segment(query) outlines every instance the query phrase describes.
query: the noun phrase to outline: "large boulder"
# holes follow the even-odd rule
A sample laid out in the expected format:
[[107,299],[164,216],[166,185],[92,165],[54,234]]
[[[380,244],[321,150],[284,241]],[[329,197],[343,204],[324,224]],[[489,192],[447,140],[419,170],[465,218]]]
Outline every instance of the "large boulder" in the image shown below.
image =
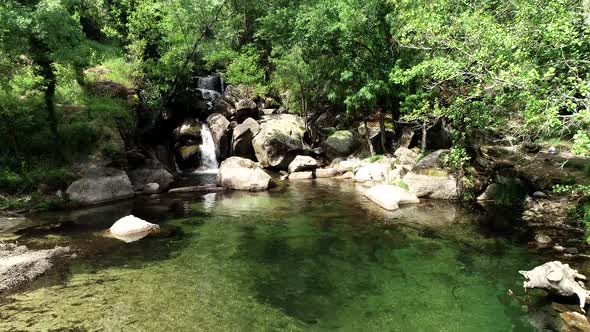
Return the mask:
[[249,99],[241,99],[236,105],[236,122],[241,123],[248,118],[255,118],[255,119],[259,117],[259,113],[257,104],[253,100]]
[[303,171],[312,171],[316,169],[317,167],[317,160],[309,156],[304,156],[298,155],[300,156],[296,156],[294,160],[289,164],[288,169],[289,173],[291,173]]
[[218,99],[214,105],[213,109],[215,113],[217,113],[221,114],[227,118],[232,120],[236,113],[236,111],[234,107],[224,99]]
[[239,157],[230,157],[221,163],[217,178],[218,185],[222,186],[224,189],[228,189],[250,191],[258,191],[265,190],[272,186],[273,184],[272,178],[255,162],[251,160]]
[[191,142],[199,144],[202,142],[201,131],[201,124],[193,118],[186,118],[178,127],[174,129],[172,133],[173,139],[177,142]]
[[421,198],[426,198],[450,200],[454,200],[459,198],[459,189],[456,177],[451,173],[445,169],[441,158],[448,153],[448,150],[439,150],[428,155],[418,162],[418,163],[409,173],[404,176],[403,180],[408,186],[410,192]]
[[340,130],[342,131],[337,131],[333,134],[329,136],[323,144],[324,149],[329,158],[345,157],[351,155],[359,147],[360,143],[356,134],[349,130]]
[[236,126],[233,131],[232,148],[232,155],[246,158],[251,159],[255,158],[254,146],[253,148],[252,142],[253,138],[258,134],[260,130],[260,126],[257,121],[251,118],[247,118],[244,122]]
[[127,172],[127,174],[132,184],[134,190],[140,190],[144,188],[147,184],[151,183],[155,183],[159,185],[159,191],[163,191],[167,189],[174,181],[174,176],[169,172],[163,168],[153,168],[145,167],[132,170]]
[[229,127],[230,127],[230,123],[224,115],[217,113],[212,113],[207,119],[207,124],[211,132],[214,142],[216,155],[218,160],[222,160],[226,159],[229,155],[230,147],[230,141],[231,137]]
[[378,185],[373,187],[366,191],[364,195],[371,200],[380,206],[387,210],[395,210],[399,208],[399,205],[403,204],[420,203],[419,199],[413,194],[409,192],[402,188],[392,185]]
[[245,98],[247,88],[241,85],[237,86],[232,85],[228,85],[225,89],[222,98],[231,105],[236,106],[241,99]]
[[69,186],[66,192],[70,200],[80,204],[87,205],[103,203],[128,198],[134,196],[133,188],[130,180],[127,174],[122,171],[115,171],[110,174],[106,174],[102,176],[87,177],[76,181]]
[[302,118],[291,114],[282,114],[270,116],[261,125],[260,132],[254,138],[252,142],[257,159],[263,167],[270,167],[285,170],[297,155],[302,153],[304,148],[303,142],[303,138],[305,131],[305,126]]
[[415,152],[409,149],[404,147],[399,147],[394,153],[394,159],[395,157],[394,163],[397,165],[409,166],[410,168],[416,165],[419,155]]

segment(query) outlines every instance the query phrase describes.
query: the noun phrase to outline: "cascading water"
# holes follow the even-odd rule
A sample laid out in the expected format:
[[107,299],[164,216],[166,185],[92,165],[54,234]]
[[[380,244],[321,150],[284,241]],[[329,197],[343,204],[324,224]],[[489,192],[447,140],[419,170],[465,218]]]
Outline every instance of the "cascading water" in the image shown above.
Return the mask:
[[201,166],[197,169],[196,173],[216,173],[218,170],[218,165],[213,137],[209,128],[205,123],[201,127],[201,131],[202,143],[199,147],[201,159],[200,162]]

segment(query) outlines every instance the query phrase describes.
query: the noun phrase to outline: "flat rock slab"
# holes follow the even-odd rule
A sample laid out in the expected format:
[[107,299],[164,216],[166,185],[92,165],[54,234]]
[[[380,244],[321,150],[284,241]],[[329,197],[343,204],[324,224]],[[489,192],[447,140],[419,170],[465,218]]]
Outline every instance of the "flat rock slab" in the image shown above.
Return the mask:
[[30,250],[23,246],[18,246],[14,244],[6,244],[0,243],[0,293],[11,289],[25,282],[33,280],[46,272],[52,266],[51,259],[56,256],[65,254],[71,250],[67,247],[57,247],[53,249],[43,250]]
[[182,187],[171,189],[167,192],[170,193],[182,193],[199,192],[203,192],[208,193],[225,191],[223,187],[219,187],[215,185],[204,185],[202,186],[192,186]]
[[420,203],[419,199],[413,194],[400,187],[392,185],[378,185],[367,190],[364,195],[371,200],[383,208],[390,211],[398,209],[400,204],[405,204]]

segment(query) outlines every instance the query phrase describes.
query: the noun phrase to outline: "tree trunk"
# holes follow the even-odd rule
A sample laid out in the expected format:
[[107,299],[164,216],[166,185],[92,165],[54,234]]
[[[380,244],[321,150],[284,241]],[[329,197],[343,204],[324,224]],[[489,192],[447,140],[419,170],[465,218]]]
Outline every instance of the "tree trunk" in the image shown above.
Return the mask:
[[427,124],[426,120],[424,120],[422,126],[422,131],[421,150],[423,154],[426,150],[427,142]]
[[375,156],[375,152],[371,142],[368,124],[366,115],[363,115],[363,121],[365,128],[365,138],[368,145],[371,156]]
[[54,156],[60,160],[64,160],[64,155],[62,149],[62,141],[58,131],[58,125],[54,102],[57,82],[56,76],[53,70],[53,62],[49,57],[49,49],[43,42],[35,38],[32,39],[31,44],[33,51],[33,59],[36,64],[39,65],[39,74],[43,77],[45,86],[45,92],[44,96],[45,106],[47,112],[49,128],[53,137],[54,149]]
[[387,149],[386,139],[385,120],[385,111],[381,109],[380,114],[380,119],[379,123],[380,127],[380,141],[383,154],[385,154],[388,152]]

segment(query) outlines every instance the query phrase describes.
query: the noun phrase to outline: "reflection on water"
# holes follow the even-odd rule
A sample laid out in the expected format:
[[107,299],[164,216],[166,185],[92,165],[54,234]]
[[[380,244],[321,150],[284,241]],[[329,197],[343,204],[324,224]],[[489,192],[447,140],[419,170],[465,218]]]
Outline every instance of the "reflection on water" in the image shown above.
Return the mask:
[[[352,184],[333,181],[319,181],[311,183],[302,182],[263,193],[232,192],[195,195],[162,196],[158,201],[140,198],[132,206],[106,207],[87,214],[80,212],[43,216],[43,220],[60,222],[61,226],[55,229],[32,229],[21,234],[20,243],[39,245],[68,243],[82,254],[74,261],[66,278],[48,275],[42,284],[0,301],[0,330],[46,330],[50,329],[228,331],[286,330],[407,331],[532,331],[533,327],[517,301],[506,294],[508,289],[519,290],[521,285],[515,271],[534,266],[536,262],[514,238],[494,236],[486,222],[471,211],[449,204],[426,202],[390,213],[382,210],[366,200]],[[99,230],[108,228],[122,214],[132,214],[161,226],[162,231],[132,243],[125,243],[96,235]]]

